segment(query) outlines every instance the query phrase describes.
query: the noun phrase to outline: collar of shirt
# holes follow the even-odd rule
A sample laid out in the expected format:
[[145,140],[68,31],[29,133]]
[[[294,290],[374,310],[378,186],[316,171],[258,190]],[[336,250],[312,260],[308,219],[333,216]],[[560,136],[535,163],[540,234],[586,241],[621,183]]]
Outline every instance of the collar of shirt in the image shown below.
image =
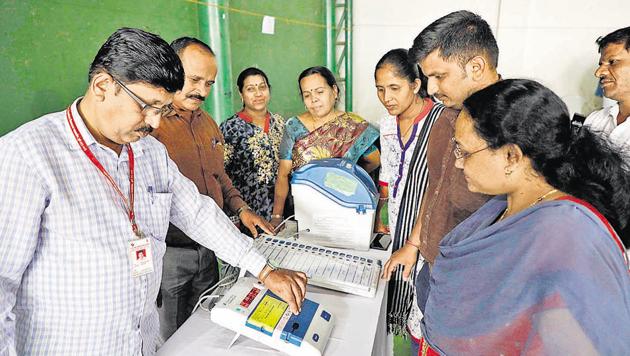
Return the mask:
[[[77,127],[87,146],[92,150],[96,147],[100,147],[111,151],[111,149],[107,148],[103,145],[97,142],[86,126],[84,120],[78,110],[78,104],[83,97],[78,97],[71,105],[71,111]],[[73,134],[67,119],[64,118],[64,125],[67,141],[67,146],[72,150],[79,150],[81,149]],[[139,158],[143,153],[143,148],[142,139],[138,141],[130,143],[134,153],[135,158]],[[128,160],[128,156],[126,154],[119,157],[123,160]],[[126,153],[126,147],[122,150]]]
[[201,108],[196,109],[198,110],[191,111],[183,109],[180,108],[175,105],[173,105],[174,110],[167,116],[164,118],[171,118],[176,117],[187,120],[189,122],[193,120],[201,115]]
[[[253,118],[248,115],[244,110],[242,110],[237,113],[237,116],[246,122],[250,124],[253,124]],[[270,119],[271,115],[269,111],[267,111],[267,113],[265,117],[265,124],[263,130],[266,133],[270,132],[269,131],[270,123]]]
[[615,105],[608,107],[608,117],[614,125],[615,127],[619,126],[617,124],[617,117],[619,113],[619,104],[615,104]]

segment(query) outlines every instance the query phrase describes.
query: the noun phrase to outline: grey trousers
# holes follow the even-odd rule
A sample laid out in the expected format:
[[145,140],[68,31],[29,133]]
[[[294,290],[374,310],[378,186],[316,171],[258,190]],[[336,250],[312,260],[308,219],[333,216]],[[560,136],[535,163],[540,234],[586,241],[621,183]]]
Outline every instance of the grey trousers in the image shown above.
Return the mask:
[[218,264],[214,252],[201,246],[195,249],[185,248],[167,247],[163,261],[163,270],[160,290],[161,298],[161,305],[158,310],[160,322],[160,335],[165,342],[189,317],[200,295],[219,280]]

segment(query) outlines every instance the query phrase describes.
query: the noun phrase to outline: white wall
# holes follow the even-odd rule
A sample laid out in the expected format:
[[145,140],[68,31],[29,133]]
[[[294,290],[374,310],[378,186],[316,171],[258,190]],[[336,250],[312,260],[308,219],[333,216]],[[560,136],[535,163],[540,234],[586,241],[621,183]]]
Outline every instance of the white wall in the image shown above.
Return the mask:
[[378,100],[374,84],[374,67],[381,56],[392,48],[410,48],[413,40],[425,26],[449,12],[464,9],[477,13],[489,23],[497,39],[500,53],[498,70],[504,78],[528,78],[537,80],[549,87],[563,98],[572,112],[587,114],[601,106],[601,99],[594,96],[597,80],[593,75],[599,58],[595,41],[598,37],[630,24],[630,0],[624,0],[440,0],[436,1],[390,0],[385,1],[367,0],[354,0],[353,36],[354,44],[353,103],[355,111],[375,125],[386,112]]

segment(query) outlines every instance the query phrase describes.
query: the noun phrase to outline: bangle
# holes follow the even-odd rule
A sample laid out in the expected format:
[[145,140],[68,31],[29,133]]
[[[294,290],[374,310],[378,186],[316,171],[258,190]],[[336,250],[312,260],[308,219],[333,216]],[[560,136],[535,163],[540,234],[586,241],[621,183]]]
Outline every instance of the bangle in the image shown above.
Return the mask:
[[272,214],[271,217],[272,219],[279,218],[277,219],[282,219],[282,215],[280,214]]
[[379,197],[379,200],[383,201],[388,200],[388,197]]
[[246,204],[241,207],[237,209],[237,216],[238,214],[240,218],[240,214],[245,210],[251,210],[251,208]]
[[420,246],[417,244],[412,243],[410,240],[406,240],[405,243],[410,245],[414,247],[419,251],[420,250]]

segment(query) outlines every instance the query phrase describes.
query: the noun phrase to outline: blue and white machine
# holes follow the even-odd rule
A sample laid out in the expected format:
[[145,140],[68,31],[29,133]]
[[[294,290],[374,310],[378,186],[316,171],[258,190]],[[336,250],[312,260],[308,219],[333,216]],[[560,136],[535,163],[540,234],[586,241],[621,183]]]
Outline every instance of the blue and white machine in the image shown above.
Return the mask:
[[291,186],[295,209],[295,218],[298,223],[299,237],[311,243],[324,246],[346,248],[358,250],[368,250],[371,242],[373,227],[378,199],[378,191],[373,181],[366,171],[354,163],[344,159],[335,158],[311,161],[293,173],[291,181]]

